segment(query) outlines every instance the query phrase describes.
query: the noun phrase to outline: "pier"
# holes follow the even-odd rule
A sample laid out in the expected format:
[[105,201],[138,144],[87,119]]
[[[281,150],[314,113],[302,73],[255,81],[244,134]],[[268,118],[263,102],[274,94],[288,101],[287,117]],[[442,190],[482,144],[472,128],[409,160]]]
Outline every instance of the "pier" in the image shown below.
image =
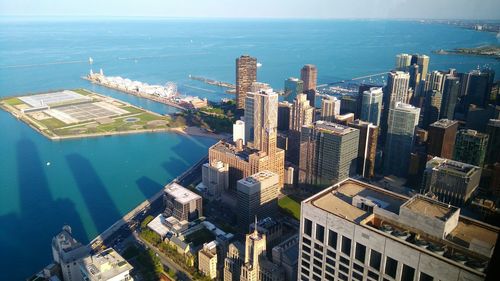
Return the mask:
[[189,77],[190,79],[203,82],[207,84],[221,87],[231,89],[236,89],[236,87],[234,84],[226,82],[220,81],[215,80],[202,77],[198,76],[189,75]]

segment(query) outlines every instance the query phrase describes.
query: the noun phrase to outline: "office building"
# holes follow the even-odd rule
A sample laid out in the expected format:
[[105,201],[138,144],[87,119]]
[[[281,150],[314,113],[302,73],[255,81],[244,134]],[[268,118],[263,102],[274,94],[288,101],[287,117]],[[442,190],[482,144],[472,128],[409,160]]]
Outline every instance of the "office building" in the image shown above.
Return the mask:
[[309,102],[312,107],[316,107],[316,90],[312,90],[312,89],[310,90],[305,90],[304,92],[306,95]]
[[358,154],[359,134],[359,130],[342,125],[323,121],[316,121],[314,124],[302,127],[300,147],[299,182],[302,186],[327,186],[342,180],[355,173],[356,169],[356,161]]
[[245,254],[245,245],[244,245],[238,241],[229,244],[227,254],[227,256],[224,261],[224,272],[223,281],[234,281],[240,280],[241,272],[241,267],[243,263]]
[[466,128],[478,131],[483,133],[486,132],[487,126],[490,119],[500,119],[500,106],[491,105],[491,104],[484,108],[471,104],[468,109],[466,120]]
[[498,228],[460,215],[460,208],[419,195],[409,198],[372,185],[351,179],[347,179],[310,197],[302,202],[299,248],[299,280],[423,280],[448,280],[452,281],[467,280],[484,280],[487,273],[488,264],[492,258],[499,231]]
[[495,72],[492,70],[474,70],[469,73],[468,78],[466,97],[465,99],[466,103],[466,107],[468,108],[468,105],[472,104],[476,105],[480,107],[485,107],[489,104],[490,100],[491,91],[494,79]]
[[436,157],[428,161],[424,172],[423,187],[423,192],[430,192],[438,197],[439,201],[457,206],[463,206],[472,200],[472,198],[478,187],[481,175],[481,168],[479,167],[460,162],[442,158]]
[[340,114],[344,114],[353,113],[355,118],[356,114],[357,116],[358,102],[359,102],[356,96],[347,95],[343,95],[340,99],[341,101]]
[[376,126],[379,126],[382,112],[382,107],[383,93],[382,88],[378,87],[373,87],[363,93],[362,97],[360,117],[361,120],[372,123]]
[[299,235],[294,235],[276,246],[272,248],[272,262],[277,265],[283,268],[285,276],[285,281],[296,281],[297,279],[298,260],[299,248]]
[[486,163],[490,165],[492,165],[496,163],[500,163],[500,120],[498,119],[490,119],[487,126],[487,133],[489,137],[488,147],[487,152],[487,159]]
[[176,219],[180,221],[191,221],[203,216],[202,205],[202,198],[188,189],[174,182],[164,187],[164,200],[166,208],[164,212],[165,216],[168,217],[172,216]]
[[441,119],[431,124],[428,129],[428,136],[427,151],[428,155],[440,157],[450,159],[452,159],[455,142],[456,135],[458,127],[458,122],[454,120],[445,119]]
[[304,90],[304,85],[303,81],[297,78],[291,77],[284,81],[284,100],[289,102],[293,102],[297,96],[297,95],[302,93]]
[[335,116],[340,114],[341,101],[340,100],[333,96],[323,97],[321,104],[321,120],[330,122],[334,122]]
[[241,229],[248,230],[251,223],[255,217],[255,216],[263,218],[275,216],[278,210],[277,199],[280,186],[279,183],[279,176],[271,171],[262,171],[242,179],[238,181],[237,185],[238,219]]
[[236,100],[238,109],[245,109],[245,103],[246,93],[250,91],[251,84],[257,81],[257,59],[246,55],[244,55],[236,59]]
[[202,183],[204,191],[204,195],[207,199],[212,200],[219,199],[224,191],[228,190],[229,184],[229,165],[224,163],[221,161],[215,161],[213,162],[205,163],[202,167]]
[[396,55],[396,60],[395,69],[401,71],[407,71],[411,63],[411,58],[412,56],[408,54],[403,53],[401,54]]
[[486,154],[488,142],[488,135],[486,134],[480,133],[474,130],[464,129],[463,130],[459,130],[456,136],[453,158],[454,160],[462,162],[481,167],[483,167],[484,162]]
[[386,101],[385,105],[389,108],[394,106],[397,102],[408,103],[409,101],[408,93],[409,85],[409,73],[400,71],[391,71],[388,75],[388,79],[386,89],[387,90],[386,97]]
[[243,145],[245,145],[245,124],[243,120],[237,120],[233,125],[233,142],[235,142],[235,143],[239,140],[241,140]]
[[290,126],[290,121],[293,104],[285,101],[286,102],[279,102],[278,105],[278,130],[284,132],[289,130]]
[[301,70],[301,80],[302,80],[304,84],[303,89],[305,91],[312,90],[316,91],[317,83],[317,69],[315,65],[310,64],[306,64]]
[[296,131],[300,132],[302,127],[303,126],[312,124],[314,116],[314,107],[311,107],[308,100],[306,94],[298,94],[293,104],[291,117],[290,124],[290,130]]
[[125,259],[112,248],[109,248],[99,253],[91,256],[83,258],[79,264],[83,280],[90,281],[133,281],[133,278],[130,273],[133,268]]
[[426,55],[422,55],[416,54],[414,55],[412,55],[411,64],[416,64],[419,66],[420,78],[421,79],[425,79],[427,76],[429,62],[430,58]]
[[413,64],[409,66],[409,72],[410,78],[409,83],[409,87],[413,89],[418,92],[421,79],[420,73],[420,69],[418,64]]
[[[283,241],[283,226],[282,222],[277,220],[270,217],[267,217],[262,219],[257,222],[257,228],[258,232],[266,235],[266,245],[267,249],[271,249],[275,246]],[[250,232],[253,232],[255,229],[255,223],[250,224]]]
[[439,120],[441,103],[442,103],[442,95],[441,91],[433,90],[428,92],[427,91],[427,95],[425,99],[423,122],[424,127],[422,128],[427,129],[429,125]]
[[78,261],[90,254],[90,249],[79,242],[72,236],[72,231],[70,226],[67,225],[62,228],[62,231],[55,236],[52,240],[52,250],[53,260],[55,264],[59,265],[62,275],[63,280],[81,280],[81,275],[79,266]]
[[276,152],[276,143],[278,111],[278,94],[271,89],[267,89],[254,92],[248,92],[246,98],[246,104],[244,117],[245,125],[245,135],[247,146],[264,152],[271,156]]
[[456,106],[458,102],[458,99],[460,91],[460,79],[457,77],[447,76],[444,83],[442,99],[440,114],[440,119],[448,119],[453,120]]
[[415,138],[414,137],[415,130],[419,119],[420,109],[404,103],[396,103],[394,108],[389,108],[388,121],[388,126],[384,152],[384,173],[387,175],[394,175],[400,177],[406,177],[409,167],[410,154],[411,154]]
[[198,270],[206,276],[214,280],[217,276],[217,243],[214,241],[208,243],[204,243],[202,248],[198,252]]
[[371,123],[362,121],[358,119],[353,122],[346,123],[348,126],[359,130],[359,142],[358,146],[357,169],[357,174],[362,175],[363,177],[368,179],[373,177],[375,174],[375,163],[377,147],[377,143],[379,128]]
[[441,71],[433,71],[429,73],[428,73],[425,81],[424,90],[424,94],[426,94],[429,92],[436,91],[443,92],[445,78],[447,74]]

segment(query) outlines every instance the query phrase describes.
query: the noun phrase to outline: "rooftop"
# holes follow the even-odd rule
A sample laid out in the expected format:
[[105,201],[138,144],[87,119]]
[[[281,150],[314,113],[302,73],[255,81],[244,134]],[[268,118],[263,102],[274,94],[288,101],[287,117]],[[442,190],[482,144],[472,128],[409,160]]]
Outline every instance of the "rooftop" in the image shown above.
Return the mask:
[[[227,154],[232,154],[236,156],[245,161],[248,161],[250,155],[257,153],[259,153],[259,151],[255,149],[250,148],[246,146],[244,146],[242,150],[239,150],[234,143],[226,141],[219,141],[219,142],[215,144],[210,148]],[[265,156],[265,152],[264,154],[261,156]]]
[[458,208],[453,206],[442,203],[431,199],[424,196],[415,196],[402,205],[403,208],[407,208],[412,211],[420,214],[430,218],[436,218],[440,220],[445,221],[454,213],[459,210]]
[[201,197],[195,193],[184,187],[174,182],[170,184],[165,187],[165,192],[171,196],[175,198],[175,200],[182,204],[187,203],[193,200],[201,199]]
[[458,123],[458,121],[454,120],[445,119],[441,119],[435,122],[430,125],[432,127],[444,128],[448,128]]
[[463,135],[477,137],[484,138],[488,137],[488,135],[483,133],[478,132],[478,131],[470,129],[461,129],[463,130],[459,130],[458,134]]
[[113,249],[109,248],[95,255],[84,258],[81,263],[81,267],[85,270],[91,280],[108,280],[114,277],[129,271],[134,268],[121,256]]
[[470,176],[475,173],[481,171],[480,167],[448,159],[438,157],[434,157],[434,158],[428,161],[426,166],[435,170],[438,170],[443,172],[450,173],[454,174],[458,176]]
[[246,185],[253,185],[255,184],[271,178],[277,175],[277,174],[270,171],[265,170],[252,175],[242,179],[237,182],[241,182],[239,183]]
[[309,127],[313,127],[317,130],[328,133],[338,135],[344,135],[357,131],[357,129],[346,126],[340,124],[319,120],[321,121],[317,121],[312,125]]

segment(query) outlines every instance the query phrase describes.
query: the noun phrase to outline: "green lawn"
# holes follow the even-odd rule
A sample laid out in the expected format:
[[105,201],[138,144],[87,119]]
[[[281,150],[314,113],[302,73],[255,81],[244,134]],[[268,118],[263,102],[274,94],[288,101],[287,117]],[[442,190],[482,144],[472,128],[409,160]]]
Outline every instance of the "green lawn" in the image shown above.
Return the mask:
[[47,118],[49,119],[39,120],[38,121],[38,122],[46,126],[47,128],[52,129],[60,128],[61,127],[65,126],[67,125],[63,122],[55,118]]
[[88,95],[92,94],[91,92],[84,89],[76,89],[71,91],[78,93],[82,95]]
[[300,202],[297,198],[289,197],[291,196],[286,196],[278,200],[278,204],[281,209],[286,213],[290,215],[291,215],[298,220],[300,220]]
[[4,100],[5,103],[12,106],[23,104],[23,102],[19,99],[15,97],[13,98],[11,98]]

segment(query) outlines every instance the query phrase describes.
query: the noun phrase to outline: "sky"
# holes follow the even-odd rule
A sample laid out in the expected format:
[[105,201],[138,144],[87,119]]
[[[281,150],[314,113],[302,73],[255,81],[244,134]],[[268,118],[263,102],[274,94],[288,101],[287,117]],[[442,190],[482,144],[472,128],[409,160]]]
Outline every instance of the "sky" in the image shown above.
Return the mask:
[[314,18],[320,19],[353,18],[403,19],[500,19],[500,0],[248,0],[244,1],[238,0],[0,0],[0,16],[103,16],[124,17],[135,16],[158,17],[193,18]]

